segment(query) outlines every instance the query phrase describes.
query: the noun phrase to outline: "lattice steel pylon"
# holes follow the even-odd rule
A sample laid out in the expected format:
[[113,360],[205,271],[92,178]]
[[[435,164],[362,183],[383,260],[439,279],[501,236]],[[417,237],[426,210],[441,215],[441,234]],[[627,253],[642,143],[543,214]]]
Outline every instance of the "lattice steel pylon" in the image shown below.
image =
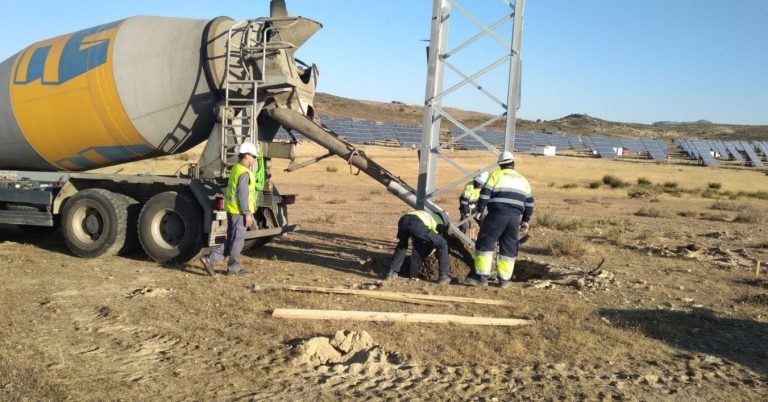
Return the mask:
[[[469,170],[442,151],[466,137],[475,139],[496,155],[500,153],[497,147],[481,137],[478,132],[505,118],[503,151],[513,150],[516,128],[516,112],[519,106],[521,41],[523,28],[524,0],[499,0],[504,6],[505,14],[488,26],[460,4],[460,0],[434,0],[428,63],[428,69],[417,193],[417,208],[423,209],[426,202],[439,193],[464,183],[480,172],[490,169],[493,165],[477,170]],[[474,127],[469,127],[449,112],[444,104],[446,97],[462,88],[471,86],[501,108],[501,113]],[[492,61],[472,74],[464,74],[460,67],[448,60],[485,37],[500,45],[501,57],[493,60],[493,52],[481,52]],[[454,16],[463,16],[473,25],[479,28],[480,32],[448,50],[448,27]],[[507,82],[498,85],[506,84],[506,100],[502,101],[489,90],[478,83],[478,79],[504,65],[508,66]],[[438,157],[463,173],[462,178],[439,188],[435,187]],[[459,136],[443,143],[440,137],[443,118],[462,132]],[[443,89],[446,69],[450,70],[459,77],[459,82],[447,89]],[[511,37],[509,41],[500,36],[495,30],[512,21]],[[463,222],[452,225],[453,232],[469,241],[456,227]],[[492,2],[487,1],[477,2],[486,5]],[[452,10],[457,10],[456,14],[452,15]]]

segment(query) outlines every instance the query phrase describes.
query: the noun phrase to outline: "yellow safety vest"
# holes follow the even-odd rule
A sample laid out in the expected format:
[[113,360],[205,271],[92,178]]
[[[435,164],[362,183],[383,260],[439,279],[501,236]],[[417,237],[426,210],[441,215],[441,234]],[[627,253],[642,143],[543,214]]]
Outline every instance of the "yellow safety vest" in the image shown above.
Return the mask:
[[412,215],[416,216],[426,225],[428,229],[436,233],[437,233],[437,225],[444,225],[442,218],[437,214],[425,211],[419,210],[415,210],[406,213],[406,215]]
[[481,188],[475,188],[473,180],[465,185],[463,195],[468,201],[470,203],[476,202],[480,197]]
[[256,188],[256,175],[248,168],[240,163],[236,163],[232,168],[225,193],[225,211],[236,216],[242,214],[238,203],[237,186],[239,179],[242,174],[249,174],[249,197],[248,201],[250,212],[255,214],[256,208],[257,195]]

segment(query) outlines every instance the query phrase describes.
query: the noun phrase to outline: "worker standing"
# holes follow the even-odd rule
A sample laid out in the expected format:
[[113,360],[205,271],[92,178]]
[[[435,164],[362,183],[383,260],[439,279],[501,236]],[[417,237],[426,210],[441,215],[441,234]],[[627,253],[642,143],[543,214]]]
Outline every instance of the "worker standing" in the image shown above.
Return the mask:
[[[238,152],[239,160],[232,167],[225,193],[224,208],[227,213],[228,223],[226,241],[209,252],[202,255],[201,259],[205,269],[211,275],[215,274],[214,267],[216,263],[228,257],[227,275],[245,275],[249,273],[240,266],[240,254],[244,245],[245,235],[248,228],[253,225],[254,220],[253,215],[256,211],[257,187],[258,182],[263,187],[263,173],[256,174],[251,169],[257,163],[259,151],[252,142],[244,142],[239,147]],[[262,169],[262,163],[258,161],[257,169]]]
[[462,233],[466,234],[469,232],[470,222],[468,218],[474,214],[476,209],[476,204],[479,199],[481,189],[488,177],[488,172],[484,172],[474,177],[473,181],[467,183],[461,196],[460,197],[460,203],[459,207],[460,211],[461,221],[467,220],[461,225],[460,229]]
[[505,151],[500,156],[498,160],[499,168],[491,173],[481,191],[480,199],[477,205],[477,213],[482,215],[487,205],[488,213],[482,220],[476,244],[475,271],[479,278],[467,278],[466,283],[473,286],[487,286],[492,268],[494,249],[498,240],[500,250],[497,265],[500,288],[506,288],[512,276],[518,251],[518,235],[527,233],[530,219],[533,213],[534,201],[530,185],[527,179],[515,170],[515,158],[513,152]]
[[405,213],[398,222],[398,230],[397,234],[398,242],[390,264],[390,268],[386,276],[387,280],[396,278],[407,253],[409,239],[413,238],[413,249],[410,263],[411,277],[417,277],[421,262],[431,251],[434,246],[436,250],[440,271],[438,283],[442,285],[451,283],[449,263],[448,245],[444,236],[448,228],[449,223],[446,212],[436,213],[426,211],[416,210]]

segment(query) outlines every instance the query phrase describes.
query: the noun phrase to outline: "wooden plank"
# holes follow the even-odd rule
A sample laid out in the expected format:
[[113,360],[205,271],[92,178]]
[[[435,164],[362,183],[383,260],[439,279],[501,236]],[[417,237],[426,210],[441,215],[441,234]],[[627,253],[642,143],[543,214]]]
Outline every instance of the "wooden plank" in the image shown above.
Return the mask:
[[513,306],[512,302],[504,300],[484,299],[450,296],[432,295],[379,291],[349,289],[337,288],[329,288],[306,286],[269,284],[262,287],[266,288],[308,292],[358,295],[372,297],[389,297],[389,300],[400,300],[405,298],[431,301],[491,305],[506,306]]
[[335,310],[316,310],[294,309],[274,309],[272,316],[277,318],[323,320],[344,320],[388,322],[458,324],[463,325],[504,326],[513,327],[530,325],[535,322],[531,320],[484,317],[475,317],[444,314],[404,313],[390,312],[353,311]]
[[261,286],[264,289],[271,289],[318,293],[341,294],[354,295],[382,300],[402,302],[412,304],[438,306],[448,306],[451,304],[444,302],[434,301],[412,298],[398,294],[390,294],[379,292],[364,291],[348,289],[319,288],[303,286],[269,284]]

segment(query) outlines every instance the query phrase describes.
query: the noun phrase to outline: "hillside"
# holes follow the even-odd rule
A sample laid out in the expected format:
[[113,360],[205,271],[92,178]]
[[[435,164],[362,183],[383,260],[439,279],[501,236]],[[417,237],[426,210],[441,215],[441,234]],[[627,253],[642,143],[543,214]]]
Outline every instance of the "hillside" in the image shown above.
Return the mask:
[[[573,114],[555,120],[541,121],[519,120],[517,128],[522,131],[542,131],[555,129],[562,133],[577,134],[603,134],[611,136],[632,137],[644,136],[670,139],[683,138],[700,138],[730,140],[768,140],[768,126],[754,126],[710,123],[704,120],[698,122],[655,125],[646,124],[613,122],[582,114]],[[419,105],[409,105],[398,102],[389,103],[363,100],[354,100],[318,92],[315,101],[317,113],[331,117],[349,117],[355,119],[368,119],[377,121],[421,124],[423,119],[423,108]],[[490,115],[468,111],[449,109],[461,120],[469,124],[479,124],[488,119]],[[502,129],[501,124],[496,124],[495,129]]]

